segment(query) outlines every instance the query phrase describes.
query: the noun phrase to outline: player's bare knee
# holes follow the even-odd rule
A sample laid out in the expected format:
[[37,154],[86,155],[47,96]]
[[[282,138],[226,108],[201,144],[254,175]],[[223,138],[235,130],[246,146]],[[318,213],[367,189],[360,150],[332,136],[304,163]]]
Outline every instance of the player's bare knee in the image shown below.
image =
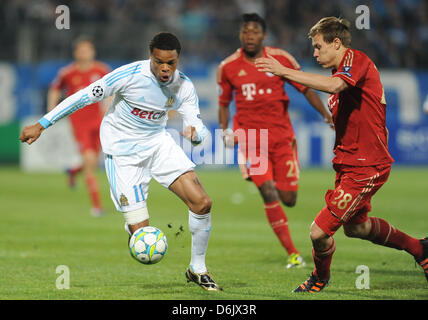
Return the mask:
[[322,229],[314,222],[311,224],[310,233],[310,237],[312,242],[315,243],[321,241],[326,238],[328,237]]
[[264,203],[271,203],[279,200],[279,196],[278,192],[273,183],[273,181],[267,181],[269,182],[265,182],[261,187],[260,185],[259,190],[262,196]]
[[189,206],[191,211],[197,214],[205,214],[210,212],[211,210],[212,205],[212,201],[210,197],[208,195],[204,195],[195,203]]
[[284,205],[288,207],[293,207],[296,205],[297,199],[297,193],[295,192],[281,192],[280,195],[281,200]]
[[363,239],[367,238],[368,235],[370,231],[369,226],[365,223],[361,224],[355,225],[344,225],[343,229],[344,231],[345,236],[352,238],[358,238]]
[[348,226],[344,226],[343,229],[345,236],[352,238],[356,238],[358,234],[359,233],[355,230],[356,229]]

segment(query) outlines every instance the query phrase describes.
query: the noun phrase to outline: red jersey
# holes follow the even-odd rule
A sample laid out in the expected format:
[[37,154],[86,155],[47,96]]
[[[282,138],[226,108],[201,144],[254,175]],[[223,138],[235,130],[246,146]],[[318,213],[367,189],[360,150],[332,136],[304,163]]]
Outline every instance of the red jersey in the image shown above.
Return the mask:
[[357,166],[368,166],[391,163],[394,161],[388,150],[387,143],[388,135],[386,127],[386,104],[384,92],[378,71],[374,63],[361,51],[348,48],[337,70],[332,71],[334,77],[340,77],[350,86],[342,92],[330,95],[328,102],[329,108],[332,113],[336,134],[333,163]]
[[[110,72],[110,68],[106,64],[96,61],[92,65],[88,70],[82,71],[78,68],[76,63],[74,62],[60,69],[57,76],[51,84],[51,88],[57,89],[65,91],[66,96],[71,95],[80,90],[86,87],[95,81],[101,78],[105,75]],[[70,119],[73,126],[86,126],[90,124],[95,125],[100,125],[103,116],[100,107],[100,103],[96,103],[79,110],[70,115]]]
[[[219,102],[220,106],[228,106],[232,100],[234,95],[236,107],[236,113],[234,117],[234,129],[242,128],[247,129],[257,129],[282,128],[286,130],[290,136],[294,135],[288,113],[289,98],[284,89],[285,79],[269,73],[257,71],[255,64],[246,59],[242,47],[233,54],[224,60],[220,65],[218,69],[217,79],[219,88]],[[285,66],[294,69],[300,69],[299,65],[293,57],[286,51],[272,47],[263,47],[263,54],[264,58],[268,54],[274,57]],[[297,90],[303,93],[308,89],[305,86],[289,81]]]

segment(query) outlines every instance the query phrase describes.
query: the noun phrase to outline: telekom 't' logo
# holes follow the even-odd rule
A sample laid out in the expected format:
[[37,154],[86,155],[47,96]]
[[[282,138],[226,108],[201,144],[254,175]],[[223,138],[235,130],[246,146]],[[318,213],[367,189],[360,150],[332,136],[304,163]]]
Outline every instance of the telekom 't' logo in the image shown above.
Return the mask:
[[253,83],[250,83],[246,84],[242,84],[242,87],[241,85],[243,95],[246,97],[246,100],[254,100],[253,96],[256,94],[256,85]]

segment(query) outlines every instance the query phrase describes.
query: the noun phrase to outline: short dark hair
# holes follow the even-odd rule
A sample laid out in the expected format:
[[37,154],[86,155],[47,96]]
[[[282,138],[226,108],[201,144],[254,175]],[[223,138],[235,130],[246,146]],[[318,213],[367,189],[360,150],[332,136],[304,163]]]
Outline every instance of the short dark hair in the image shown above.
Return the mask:
[[247,13],[242,15],[242,24],[249,22],[256,22],[260,24],[262,28],[263,32],[266,32],[266,23],[264,19],[259,15],[256,13]]
[[162,50],[176,50],[178,55],[180,54],[181,49],[181,45],[178,39],[174,34],[167,32],[161,32],[157,34],[156,34],[150,42],[149,46],[151,54],[155,48]]

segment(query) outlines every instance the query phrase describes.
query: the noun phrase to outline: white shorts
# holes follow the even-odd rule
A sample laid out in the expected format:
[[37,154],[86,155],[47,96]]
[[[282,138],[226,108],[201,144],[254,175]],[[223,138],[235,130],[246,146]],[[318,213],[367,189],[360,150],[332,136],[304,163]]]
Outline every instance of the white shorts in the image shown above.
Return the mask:
[[118,211],[125,212],[133,211],[145,207],[148,194],[149,184],[152,178],[167,188],[180,176],[185,172],[192,171],[195,165],[186,155],[182,149],[175,142],[168,132],[161,137],[156,145],[140,152],[135,154],[129,155],[114,156],[105,154],[105,168],[110,185],[111,197]]

